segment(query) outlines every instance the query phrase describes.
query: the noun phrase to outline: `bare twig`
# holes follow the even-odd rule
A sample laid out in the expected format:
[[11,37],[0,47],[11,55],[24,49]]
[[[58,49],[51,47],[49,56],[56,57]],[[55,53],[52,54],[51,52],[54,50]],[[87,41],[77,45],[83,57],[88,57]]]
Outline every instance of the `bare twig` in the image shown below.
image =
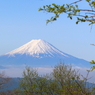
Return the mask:
[[80,0],[76,1],[68,5],[70,5],[75,4],[81,1],[82,1],[84,0]]

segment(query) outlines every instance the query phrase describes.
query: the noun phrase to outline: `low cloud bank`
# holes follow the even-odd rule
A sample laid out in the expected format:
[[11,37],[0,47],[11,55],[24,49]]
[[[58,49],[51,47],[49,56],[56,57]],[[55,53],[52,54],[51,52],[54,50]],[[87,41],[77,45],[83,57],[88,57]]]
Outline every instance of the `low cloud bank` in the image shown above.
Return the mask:
[[[6,75],[10,77],[22,77],[23,71],[24,71],[26,66],[24,65],[18,65],[20,66],[14,65],[10,65],[6,66],[2,66],[5,68],[0,68],[0,72],[5,72]],[[39,74],[44,74],[51,73],[53,69],[54,68],[46,67],[36,67],[37,70]],[[83,75],[85,78],[87,75],[87,70],[90,70],[90,68],[84,68],[76,66],[72,68],[80,71],[78,72]],[[95,71],[93,71],[89,73],[88,80],[90,82],[94,82],[95,84],[95,78],[94,74],[95,76]],[[31,67],[31,66],[30,65],[30,67]]]
[[[85,79],[87,76],[88,81],[88,82],[95,83],[95,70],[90,72],[89,71],[89,75],[88,72],[89,69],[90,71],[90,68],[84,68],[76,66],[72,68],[80,71],[79,72],[81,75],[83,75],[83,77],[82,76],[80,77],[82,78],[84,77]],[[87,75],[87,73],[88,74],[88,78]]]

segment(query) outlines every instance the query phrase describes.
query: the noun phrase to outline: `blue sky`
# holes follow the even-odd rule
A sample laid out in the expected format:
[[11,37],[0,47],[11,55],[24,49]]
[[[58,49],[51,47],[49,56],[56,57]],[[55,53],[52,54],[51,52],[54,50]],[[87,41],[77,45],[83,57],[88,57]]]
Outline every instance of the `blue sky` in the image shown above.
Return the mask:
[[[80,58],[90,61],[90,60],[95,59],[95,46],[89,45],[95,43],[95,29],[94,24],[91,31],[91,26],[88,25],[88,23],[79,23],[77,26],[75,23],[76,19],[71,20],[68,18],[67,18],[65,14],[62,14],[60,18],[56,21],[48,24],[47,26],[46,24],[46,20],[50,18],[53,14],[51,14],[44,12],[39,12],[38,9],[44,5],[54,3],[61,4],[66,3],[70,3],[69,0],[66,1],[60,0],[60,2],[57,0],[1,0],[0,5],[0,55],[4,54],[11,51],[28,42],[32,40],[33,39],[42,39],[50,43],[62,51],[69,54],[74,56]],[[84,7],[84,4],[81,4],[81,7]],[[73,3],[74,0],[72,0]],[[85,7],[87,7],[86,4]]]

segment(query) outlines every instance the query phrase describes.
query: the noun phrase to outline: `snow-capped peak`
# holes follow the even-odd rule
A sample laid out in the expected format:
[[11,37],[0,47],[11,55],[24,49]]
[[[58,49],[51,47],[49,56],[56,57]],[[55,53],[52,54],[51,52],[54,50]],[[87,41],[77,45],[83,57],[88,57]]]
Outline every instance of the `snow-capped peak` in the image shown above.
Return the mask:
[[34,57],[40,57],[41,54],[42,56],[42,54],[46,56],[51,56],[51,57],[56,55],[60,56],[58,55],[65,56],[66,58],[67,54],[66,56],[63,52],[60,51],[56,48],[47,42],[41,39],[35,39],[37,40],[33,40],[18,48],[8,53],[6,53],[6,55],[10,55],[11,57],[11,55],[20,54],[27,54],[28,56],[28,54]]

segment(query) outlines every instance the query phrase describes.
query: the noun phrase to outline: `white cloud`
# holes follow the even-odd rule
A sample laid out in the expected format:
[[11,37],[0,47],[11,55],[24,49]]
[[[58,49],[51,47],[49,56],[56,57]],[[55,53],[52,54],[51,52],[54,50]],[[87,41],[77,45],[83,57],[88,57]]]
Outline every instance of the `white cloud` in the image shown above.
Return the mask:
[[[4,69],[0,69],[0,72],[5,72],[6,75],[10,77],[22,77],[23,71],[24,71],[26,66],[25,65],[21,65],[17,66],[18,65],[14,66],[16,65],[9,65],[5,67],[8,67]],[[43,74],[50,73],[52,70],[52,68],[48,68],[44,67],[46,68],[42,67],[38,67],[38,69],[36,66],[35,70],[36,68],[39,74]]]
[[[18,65],[20,66],[14,65],[7,65],[9,66],[5,66],[8,68],[0,69],[0,72],[3,72],[4,71],[7,76],[12,77],[22,77],[23,71],[24,71],[26,66],[24,65]],[[41,74],[46,74],[52,72],[53,68],[45,67],[38,67],[34,68],[37,69],[38,73]],[[76,66],[72,68],[80,71],[78,72],[85,77],[86,77],[87,73],[87,70],[91,69],[89,68],[84,68]],[[90,72],[88,78],[89,80],[87,81],[91,82],[95,82],[95,71],[91,71],[93,72]]]
[[52,72],[53,68],[49,68],[39,67],[38,70],[39,74],[46,74]]
[[[72,68],[80,71],[78,72],[86,78],[87,77],[88,80],[88,82],[92,82],[93,83],[94,82],[95,84],[95,71],[89,72],[89,75],[88,72],[86,71],[91,69],[89,68],[84,68],[76,66]],[[88,77],[87,76],[87,75],[88,73]]]

